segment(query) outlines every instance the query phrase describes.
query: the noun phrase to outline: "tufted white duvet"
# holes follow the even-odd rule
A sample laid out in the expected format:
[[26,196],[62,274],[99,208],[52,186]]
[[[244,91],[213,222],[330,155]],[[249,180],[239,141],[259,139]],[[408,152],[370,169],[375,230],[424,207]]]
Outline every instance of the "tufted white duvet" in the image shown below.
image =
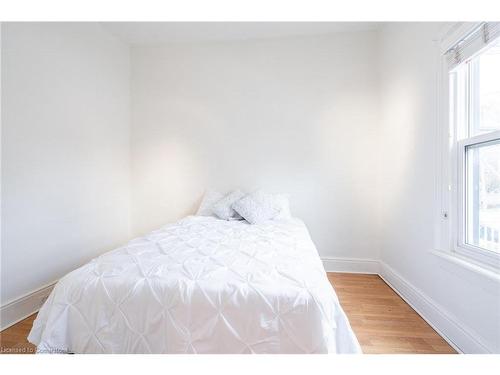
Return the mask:
[[112,353],[361,353],[360,347],[325,273],[320,259],[304,224],[300,220],[276,221],[260,225],[251,225],[243,221],[224,221],[209,217],[191,216],[134,240],[125,246],[105,254],[67,275],[59,281],[37,316],[28,340],[37,346],[39,352]]

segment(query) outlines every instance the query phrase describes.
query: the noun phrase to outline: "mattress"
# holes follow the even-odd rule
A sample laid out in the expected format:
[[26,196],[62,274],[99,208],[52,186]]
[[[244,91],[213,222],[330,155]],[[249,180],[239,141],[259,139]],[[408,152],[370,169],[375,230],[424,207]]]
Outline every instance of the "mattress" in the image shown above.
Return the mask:
[[327,277],[316,249],[303,222],[296,219],[270,222],[260,225],[251,225],[244,221],[225,221],[210,217],[189,216],[96,258],[62,278],[56,285],[37,317],[28,338],[37,348],[38,352],[69,353],[361,353],[360,347]]

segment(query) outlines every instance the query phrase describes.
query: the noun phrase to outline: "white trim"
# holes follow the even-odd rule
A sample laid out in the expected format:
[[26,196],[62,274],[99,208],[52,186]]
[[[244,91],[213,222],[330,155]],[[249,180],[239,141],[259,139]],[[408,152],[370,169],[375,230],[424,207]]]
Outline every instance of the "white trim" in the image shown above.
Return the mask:
[[496,291],[500,286],[500,273],[498,269],[494,268],[486,267],[483,263],[479,262],[475,262],[474,260],[456,253],[452,253],[445,251],[431,249],[429,252],[435,256],[446,261],[454,264],[466,270],[471,272],[477,276],[482,278],[483,287],[484,285],[485,278],[495,284],[491,290]]
[[436,77],[437,83],[437,103],[436,126],[435,130],[436,134],[436,147],[434,151],[435,158],[437,165],[434,181],[435,186],[434,199],[434,237],[433,235],[434,248],[439,249],[449,249],[450,215],[451,215],[449,202],[451,190],[449,150],[451,133],[449,128],[441,124],[449,124],[449,98],[447,94],[449,90],[449,80],[447,67],[444,63],[444,60],[440,49],[442,45],[442,38],[439,38],[436,55],[438,70]]
[[380,277],[399,295],[441,336],[453,347],[460,353],[472,353],[482,354],[493,353],[484,342],[479,339],[480,336],[467,327],[456,317],[451,314],[429,297],[405,279],[384,262],[380,262]]
[[379,261],[371,259],[350,258],[334,257],[321,257],[325,270],[328,272],[362,273],[369,274],[379,274]]
[[0,307],[0,330],[3,330],[15,324],[33,314],[39,311],[41,307],[50,294],[56,282],[54,282],[12,301]]

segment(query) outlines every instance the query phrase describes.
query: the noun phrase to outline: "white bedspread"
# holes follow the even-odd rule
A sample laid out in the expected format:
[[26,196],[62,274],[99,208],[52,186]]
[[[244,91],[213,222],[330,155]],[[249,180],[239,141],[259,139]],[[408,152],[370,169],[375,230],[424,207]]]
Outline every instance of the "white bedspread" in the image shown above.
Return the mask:
[[42,352],[111,353],[361,353],[358,342],[328,280],[315,247],[304,224],[298,220],[272,222],[262,225],[251,225],[243,221],[224,221],[209,217],[191,216],[132,241],[125,246],[105,254],[67,275],[59,281],[38,315],[28,338]]

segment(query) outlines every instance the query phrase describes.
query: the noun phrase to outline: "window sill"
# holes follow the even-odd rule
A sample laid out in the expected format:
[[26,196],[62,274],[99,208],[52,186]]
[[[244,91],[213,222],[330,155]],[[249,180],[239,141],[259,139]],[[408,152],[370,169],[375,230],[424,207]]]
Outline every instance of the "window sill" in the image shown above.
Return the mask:
[[438,257],[470,271],[478,275],[482,276],[500,284],[500,270],[495,270],[486,266],[479,265],[470,260],[469,259],[458,254],[445,251],[433,249],[429,252]]

